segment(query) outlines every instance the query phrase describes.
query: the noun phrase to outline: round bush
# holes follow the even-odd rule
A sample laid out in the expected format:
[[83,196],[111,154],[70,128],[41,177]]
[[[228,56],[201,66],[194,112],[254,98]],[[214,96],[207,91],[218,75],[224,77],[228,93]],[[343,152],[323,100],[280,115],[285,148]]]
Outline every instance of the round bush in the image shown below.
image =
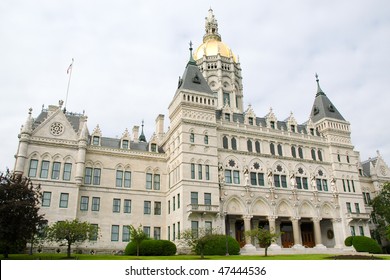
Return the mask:
[[[139,255],[144,256],[167,256],[176,254],[176,246],[173,242],[166,240],[155,240],[149,239],[147,240],[143,240],[140,245]],[[137,253],[137,247],[135,242],[129,242],[125,250],[125,255],[136,255]]]
[[354,236],[350,236],[346,238],[344,242],[345,245],[348,246],[352,246],[352,243]]
[[[206,255],[225,255],[226,253],[226,236],[224,235],[214,235],[209,237],[205,245],[203,254]],[[240,251],[240,247],[238,241],[232,237],[228,235],[228,249],[229,255],[238,255]],[[196,247],[196,254],[200,254],[200,249]]]
[[354,236],[354,238],[352,240],[352,244],[358,253],[359,252],[366,252],[374,254],[378,254],[382,253],[382,250],[380,246],[377,242],[377,241],[371,238],[364,236]]

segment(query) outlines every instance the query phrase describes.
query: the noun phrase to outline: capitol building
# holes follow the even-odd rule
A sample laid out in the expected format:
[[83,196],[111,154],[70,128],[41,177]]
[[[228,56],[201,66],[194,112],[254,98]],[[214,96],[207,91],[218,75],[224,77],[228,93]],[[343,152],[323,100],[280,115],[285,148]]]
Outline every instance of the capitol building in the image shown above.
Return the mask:
[[189,59],[183,62],[184,71],[177,84],[172,85],[172,101],[168,104],[169,116],[157,115],[154,134],[147,139],[141,126],[134,126],[131,131],[117,129],[123,136],[114,138],[104,136],[98,125],[89,127],[87,115],[65,111],[62,102],[44,108],[36,115],[30,110],[20,132],[14,171],[31,178],[34,184],[40,184],[43,195],[40,209],[50,224],[57,221],[77,219],[91,223],[99,228],[99,236],[78,246],[84,252],[116,252],[124,249],[131,237],[127,225],[141,226],[150,238],[171,240],[179,246],[180,233],[185,230],[219,229],[221,233],[231,235],[240,243],[243,252],[250,252],[259,247],[256,241],[245,235],[245,231],[264,226],[272,232],[284,232],[271,247],[271,251],[286,248],[296,249],[315,248],[325,250],[333,248],[344,249],[344,238],[353,235],[370,236],[375,225],[371,218],[372,209],[368,204],[385,182],[390,181],[390,170],[378,151],[375,157],[362,162],[352,143],[350,124],[342,115],[343,109],[332,103],[332,93],[321,90],[319,77],[313,78],[313,103],[305,105],[310,118],[304,123],[297,123],[292,113],[285,119],[279,119],[271,109],[267,112],[256,112],[256,108],[243,106],[244,96],[240,60],[222,40],[216,19],[211,8],[205,20],[205,31],[202,44],[193,49],[191,44]]

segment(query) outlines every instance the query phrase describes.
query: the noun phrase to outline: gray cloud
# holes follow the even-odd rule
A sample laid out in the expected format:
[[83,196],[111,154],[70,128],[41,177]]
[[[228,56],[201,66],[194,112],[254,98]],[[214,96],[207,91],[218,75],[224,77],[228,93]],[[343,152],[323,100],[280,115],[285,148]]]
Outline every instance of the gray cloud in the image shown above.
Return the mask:
[[67,108],[74,112],[86,111],[90,130],[99,124],[105,136],[120,136],[126,129],[145,121],[145,132],[149,138],[154,129],[154,119],[159,113],[167,114],[167,108],[175,92],[178,76],[182,74],[189,56],[188,43],[191,39],[196,46],[201,43],[204,30],[204,18],[211,3],[219,23],[219,30],[223,39],[239,57],[243,71],[245,105],[252,104],[257,116],[265,116],[271,106],[279,119],[285,119],[292,111],[298,122],[304,123],[308,118],[316,90],[314,74],[319,72],[321,87],[352,126],[352,141],[364,160],[379,149],[386,160],[390,162],[390,138],[386,114],[390,96],[387,92],[390,66],[389,50],[390,46],[390,2],[385,0],[331,1],[202,1],[73,1],[15,0],[0,3],[0,52],[2,59],[0,66],[0,88],[3,104],[0,116],[2,126],[0,157],[0,170],[7,166],[12,168],[18,140],[17,135],[27,116],[28,108],[32,107],[35,117],[43,105],[56,104],[59,99],[65,99],[68,77],[65,72],[73,56],[75,60]]

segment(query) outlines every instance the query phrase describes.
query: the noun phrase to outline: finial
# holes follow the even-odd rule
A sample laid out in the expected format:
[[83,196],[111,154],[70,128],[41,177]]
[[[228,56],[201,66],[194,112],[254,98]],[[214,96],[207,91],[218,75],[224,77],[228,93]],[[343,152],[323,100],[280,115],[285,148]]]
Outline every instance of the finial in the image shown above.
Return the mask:
[[316,96],[322,95],[326,95],[325,94],[322,90],[319,83],[319,79],[318,77],[319,77],[317,73],[315,73],[316,80],[317,84],[317,92]]
[[146,138],[143,131],[144,124],[144,120],[142,120],[142,124],[141,127],[142,125],[141,135],[140,135],[138,140],[141,142],[146,142]]
[[30,108],[29,109],[29,113],[27,114],[31,115],[32,114],[32,110],[34,109]]
[[193,48],[192,47],[193,45],[191,40],[189,43],[190,49],[189,47],[190,53],[190,58],[188,64],[196,65],[196,63],[193,57],[192,52]]

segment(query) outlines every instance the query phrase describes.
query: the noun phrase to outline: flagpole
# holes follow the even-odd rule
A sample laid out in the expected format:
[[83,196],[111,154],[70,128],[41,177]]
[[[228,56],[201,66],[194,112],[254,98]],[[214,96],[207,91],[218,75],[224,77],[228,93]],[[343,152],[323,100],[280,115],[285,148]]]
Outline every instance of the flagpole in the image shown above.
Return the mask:
[[73,65],[74,61],[74,58],[72,58],[72,61],[67,70],[67,72],[69,75],[68,83],[67,88],[66,97],[65,101],[64,112],[66,112],[66,108],[68,97],[70,85],[71,78]]

